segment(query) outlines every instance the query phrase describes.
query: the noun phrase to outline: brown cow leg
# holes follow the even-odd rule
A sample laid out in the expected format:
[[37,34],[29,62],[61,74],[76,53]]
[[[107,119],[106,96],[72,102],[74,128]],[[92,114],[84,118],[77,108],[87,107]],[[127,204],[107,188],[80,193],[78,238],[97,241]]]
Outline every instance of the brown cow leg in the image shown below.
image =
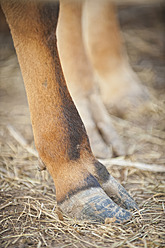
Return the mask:
[[[106,173],[100,174],[99,166],[95,166],[96,162],[92,154],[84,126],[72,101],[67,89],[60,65],[56,43],[56,37],[55,33],[58,15],[58,8],[57,4],[53,5],[43,3],[39,5],[31,1],[21,1],[3,0],[2,6],[9,24],[25,84],[30,110],[35,142],[40,157],[52,176],[55,184],[57,202],[64,213],[77,218],[103,222],[107,217],[111,218],[115,217],[116,222],[122,222],[127,220],[131,217],[131,213],[117,205],[112,199],[108,197],[96,179],[98,175],[101,184],[108,182],[109,178]],[[117,185],[111,179],[112,185]],[[121,188],[118,183],[116,189]],[[95,172],[95,178],[91,173]],[[127,199],[131,199],[128,194]],[[121,194],[120,198],[124,197]]]
[[97,77],[100,87],[102,99],[107,107],[117,111],[117,113],[122,115],[131,109],[136,107],[148,99],[148,95],[147,91],[144,86],[142,86],[140,81],[137,76],[132,69],[129,64],[128,59],[123,47],[122,40],[119,27],[117,20],[115,11],[115,7],[111,1],[103,0],[102,1],[98,0],[93,1],[91,0],[86,0],[83,6],[83,36],[87,53]]

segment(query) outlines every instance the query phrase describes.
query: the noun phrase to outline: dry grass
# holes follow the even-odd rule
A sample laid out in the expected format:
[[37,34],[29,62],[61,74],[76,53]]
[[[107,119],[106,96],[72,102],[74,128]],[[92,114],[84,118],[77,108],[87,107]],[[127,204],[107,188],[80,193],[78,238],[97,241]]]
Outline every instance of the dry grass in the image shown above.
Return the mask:
[[111,172],[127,189],[134,197],[139,205],[140,211],[134,214],[132,220],[124,225],[114,224],[93,225],[87,222],[77,221],[66,217],[65,221],[61,222],[58,218],[55,211],[56,207],[55,192],[52,180],[47,171],[39,172],[37,169],[37,159],[11,137],[10,137],[6,130],[7,139],[4,140],[5,134],[1,138],[1,164],[0,171],[1,175],[0,208],[0,239],[1,247],[42,247],[46,246],[51,247],[108,247],[112,245],[111,247],[164,247],[165,243],[165,211],[164,207],[165,197],[165,174],[145,171],[142,171],[136,168],[122,167],[112,166],[109,168]]
[[[133,29],[132,27],[125,25],[123,29],[127,40],[127,44],[131,61],[142,80],[152,94],[152,102],[149,107],[142,109],[135,113],[130,113],[126,120],[112,117],[118,131],[122,136],[129,149],[129,156],[120,160],[116,159],[102,162],[106,163],[111,174],[120,181],[128,191],[135,199],[139,205],[140,211],[133,214],[133,218],[128,222],[122,225],[112,223],[108,224],[94,225],[89,222],[78,221],[67,217],[61,223],[56,214],[56,207],[55,190],[53,182],[49,174],[45,171],[39,172],[37,168],[37,159],[32,152],[34,148],[30,126],[29,118],[26,114],[27,107],[23,102],[20,108],[20,98],[15,99],[17,95],[17,91],[13,91],[15,96],[12,100],[12,106],[15,110],[11,112],[2,95],[1,121],[0,126],[0,247],[18,247],[22,248],[27,247],[91,247],[142,247],[146,248],[159,247],[165,247],[165,174],[163,171],[165,167],[165,98],[164,73],[162,69],[165,64],[163,52],[158,35],[158,29],[155,33],[155,25],[144,31],[141,27]],[[0,72],[6,73],[1,80],[2,85],[5,80],[12,81],[13,84],[20,79],[16,62],[15,55],[5,56],[1,50],[5,60],[0,63]],[[28,144],[18,142],[6,126],[10,123],[15,129],[17,134],[23,135]],[[3,86],[2,88],[8,92],[8,89]],[[129,166],[123,162],[128,161]],[[136,166],[138,162],[142,167]],[[144,62],[139,61],[141,57]],[[132,39],[131,31],[134,34]]]

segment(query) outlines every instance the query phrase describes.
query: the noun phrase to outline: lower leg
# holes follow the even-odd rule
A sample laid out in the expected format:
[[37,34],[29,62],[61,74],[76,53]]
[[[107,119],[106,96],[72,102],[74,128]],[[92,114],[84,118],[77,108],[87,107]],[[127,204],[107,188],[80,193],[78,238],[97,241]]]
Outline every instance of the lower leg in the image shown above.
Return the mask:
[[57,203],[65,213],[78,218],[90,219],[96,221],[103,221],[109,217],[115,217],[117,222],[122,222],[129,219],[131,214],[114,203],[103,190],[96,178],[92,175],[93,165],[95,160],[92,154],[87,136],[82,122],[68,92],[62,72],[57,51],[55,29],[56,31],[57,15],[58,9],[56,5],[51,6],[46,4],[39,5],[29,1],[24,3],[15,1],[14,2],[3,0],[2,6],[10,26],[13,39],[24,80],[29,104],[34,135],[36,147],[39,153],[41,159],[48,169],[55,183]]

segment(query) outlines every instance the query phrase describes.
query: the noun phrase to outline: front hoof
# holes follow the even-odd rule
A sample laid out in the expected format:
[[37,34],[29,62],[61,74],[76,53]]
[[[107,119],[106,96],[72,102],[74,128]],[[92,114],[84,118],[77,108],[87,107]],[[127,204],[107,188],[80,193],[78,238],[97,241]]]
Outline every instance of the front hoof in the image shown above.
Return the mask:
[[92,188],[84,190],[73,195],[60,204],[58,204],[59,207],[65,215],[67,215],[73,218],[80,219],[89,220],[96,223],[104,223],[107,218],[112,220],[117,223],[122,223],[128,221],[131,217],[132,216],[130,212],[120,207],[110,199],[102,189],[98,187],[99,188]]

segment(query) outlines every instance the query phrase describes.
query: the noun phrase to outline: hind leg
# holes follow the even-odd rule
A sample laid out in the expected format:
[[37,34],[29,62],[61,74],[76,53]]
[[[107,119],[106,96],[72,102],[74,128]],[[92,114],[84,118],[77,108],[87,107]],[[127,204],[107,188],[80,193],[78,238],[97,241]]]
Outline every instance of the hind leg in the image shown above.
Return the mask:
[[115,6],[109,1],[104,0],[102,1],[97,0],[95,1],[89,1],[87,0],[83,6],[83,37],[88,57],[97,76],[100,88],[103,101],[108,108],[116,109],[118,113],[126,113],[129,109],[134,108],[148,99],[148,94],[144,86],[141,85],[140,81],[135,73],[129,64],[128,59],[123,47],[123,42],[120,33],[120,31],[116,16],[115,10]]
[[61,1],[60,6],[60,10],[59,21],[57,31],[59,53],[65,78],[69,89],[77,107],[82,118],[85,124],[90,141],[92,149],[96,157],[110,157],[111,155],[110,145],[112,145],[114,150],[117,155],[125,155],[125,149],[120,138],[115,131],[112,125],[111,120],[103,103],[99,93],[97,87],[96,79],[91,65],[86,53],[82,37],[82,6],[84,2],[75,0],[69,1]]

